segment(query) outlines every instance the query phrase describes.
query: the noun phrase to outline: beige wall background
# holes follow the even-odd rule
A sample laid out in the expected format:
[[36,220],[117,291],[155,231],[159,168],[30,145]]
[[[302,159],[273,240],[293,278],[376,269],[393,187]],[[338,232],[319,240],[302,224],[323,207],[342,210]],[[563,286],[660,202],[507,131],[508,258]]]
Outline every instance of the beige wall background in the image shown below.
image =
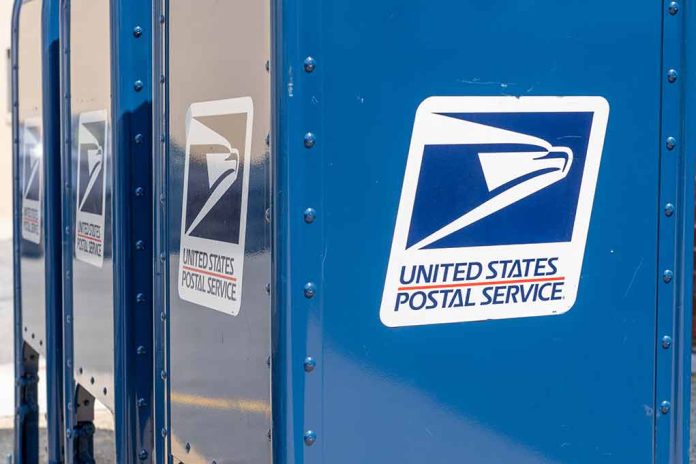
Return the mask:
[[12,171],[11,154],[11,109],[10,56],[12,0],[0,0],[0,123],[0,240],[5,240],[11,238],[12,226],[11,176]]

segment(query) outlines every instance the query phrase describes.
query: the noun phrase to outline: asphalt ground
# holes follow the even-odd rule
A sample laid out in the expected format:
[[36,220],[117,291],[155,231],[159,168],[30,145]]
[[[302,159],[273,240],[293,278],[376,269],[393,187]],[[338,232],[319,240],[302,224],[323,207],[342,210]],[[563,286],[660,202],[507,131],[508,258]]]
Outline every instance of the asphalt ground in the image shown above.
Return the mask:
[[[0,464],[5,464],[9,462],[7,458],[13,452],[14,432],[12,428],[13,422],[13,404],[14,400],[13,377],[13,315],[12,292],[12,256],[11,241],[0,241]],[[94,442],[96,463],[115,464],[114,447],[114,438],[111,414],[104,407],[100,407],[95,410],[95,421],[97,428]],[[40,431],[40,462],[47,462],[46,451],[46,434],[45,423],[42,417],[42,427]],[[45,392],[40,392],[40,410],[45,412]],[[44,377],[41,371],[39,377]]]

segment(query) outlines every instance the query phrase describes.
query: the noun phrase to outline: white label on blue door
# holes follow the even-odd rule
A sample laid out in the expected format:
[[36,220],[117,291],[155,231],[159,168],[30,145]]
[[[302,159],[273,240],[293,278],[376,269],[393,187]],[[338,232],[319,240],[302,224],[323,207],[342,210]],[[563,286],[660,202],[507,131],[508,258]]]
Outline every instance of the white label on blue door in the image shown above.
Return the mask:
[[22,225],[21,234],[24,239],[37,244],[41,244],[42,210],[43,156],[42,133],[42,124],[40,118],[30,118],[23,123],[21,137],[21,153],[20,164],[22,180]]
[[562,314],[571,308],[576,300],[609,111],[608,101],[600,97],[431,97],[417,108],[383,293],[380,314],[383,324],[393,327]]
[[75,255],[76,259],[97,267],[102,267],[104,255],[107,170],[109,155],[109,147],[106,109],[79,114],[77,139],[78,143],[76,156],[77,160],[76,222],[75,229]]
[[241,305],[250,161],[252,133],[253,105],[250,97],[195,103],[190,106],[186,119],[186,144],[181,221],[181,237],[178,276],[178,290],[181,299],[232,315],[238,315]]

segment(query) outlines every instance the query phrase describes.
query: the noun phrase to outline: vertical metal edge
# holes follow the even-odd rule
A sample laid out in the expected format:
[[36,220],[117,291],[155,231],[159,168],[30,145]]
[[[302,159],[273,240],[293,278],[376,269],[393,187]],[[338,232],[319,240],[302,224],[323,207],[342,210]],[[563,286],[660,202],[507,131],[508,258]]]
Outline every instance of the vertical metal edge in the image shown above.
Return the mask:
[[292,214],[289,195],[291,162],[289,152],[291,144],[292,120],[289,116],[292,104],[287,90],[293,84],[292,63],[299,61],[292,46],[297,35],[297,20],[296,1],[273,0],[273,37],[271,62],[272,86],[272,117],[271,142],[273,163],[272,184],[273,197],[272,220],[272,306],[273,310],[272,325],[272,386],[273,454],[275,464],[301,463],[303,418],[301,408],[296,412],[296,402],[303,400],[293,388],[296,374],[302,380],[301,372],[293,369],[295,364],[300,362],[300,355],[293,352],[293,313],[291,309],[292,282],[290,271],[290,244],[293,237],[290,233],[290,225]]
[[[306,378],[304,388],[304,424],[303,433],[304,463],[323,463],[323,450],[325,441],[323,423],[323,382],[324,362],[323,341],[324,286],[325,225],[328,212],[325,206],[325,160],[330,152],[325,151],[326,141],[324,130],[324,96],[323,79],[326,74],[322,52],[323,24],[322,19],[323,9],[321,3],[299,2],[299,41],[295,93],[299,126],[291,132],[293,157],[294,161],[292,183],[300,182],[291,201],[291,222],[297,229],[291,248],[293,268],[290,274],[297,278],[293,286],[296,297],[293,308],[300,306],[300,312],[305,316],[306,344],[302,359],[294,365]],[[304,359],[313,358],[316,365],[311,372],[304,371]],[[316,219],[309,223],[305,215],[306,207],[316,210]],[[316,289],[314,297],[308,298],[304,291],[309,283],[313,283]],[[305,69],[305,63],[310,57],[314,60],[314,69],[310,72]],[[305,144],[310,133],[314,142],[309,149]],[[298,167],[302,173],[300,178]]]
[[271,18],[270,30],[271,34],[270,48],[271,96],[270,152],[271,194],[270,202],[271,214],[271,324],[271,418],[272,426],[271,435],[272,457],[273,462],[279,464],[287,462],[285,455],[286,446],[284,442],[289,433],[286,423],[288,417],[288,402],[285,396],[286,362],[287,342],[284,336],[286,324],[282,316],[287,312],[281,311],[279,293],[283,284],[281,258],[281,248],[283,241],[280,210],[284,209],[281,183],[282,175],[280,169],[281,164],[279,158],[280,146],[282,98],[283,72],[284,66],[282,33],[283,35],[283,0],[270,0],[271,6],[270,10]]
[[[321,7],[315,3],[273,1],[272,84],[273,122],[272,126],[273,168],[273,331],[273,383],[274,455],[277,463],[321,462],[323,454],[323,340],[323,306],[324,200],[324,161],[322,155],[323,72],[321,58]],[[310,55],[319,63],[311,72],[304,72],[303,62]],[[303,361],[308,355],[316,360],[316,367],[310,372],[304,372]],[[316,142],[310,149],[304,146],[304,135],[309,132],[316,135]],[[306,207],[316,210],[316,219],[309,224],[303,218]],[[311,297],[305,297],[304,286],[311,282],[315,290]]]
[[19,18],[22,0],[14,0],[11,23],[11,65],[12,123],[12,181],[13,185],[12,194],[13,224],[13,286],[14,344],[15,424],[14,457],[17,464],[23,463],[25,459],[22,455],[21,416],[17,413],[21,402],[21,395],[20,378],[24,375],[23,356],[23,339],[21,329],[22,325],[21,302],[21,276],[20,271],[21,235],[20,224],[18,220],[20,216],[21,201],[17,192],[19,185],[19,151],[18,68]]
[[128,248],[128,230],[130,225],[125,222],[128,217],[126,209],[129,195],[128,188],[129,178],[123,178],[128,169],[122,165],[127,163],[126,156],[121,156],[122,145],[121,136],[121,110],[129,108],[128,90],[124,89],[124,74],[128,73],[127,67],[121,68],[120,17],[121,0],[110,1],[111,94],[112,168],[112,249],[113,263],[114,359],[114,422],[115,456],[116,462],[133,463],[132,457],[135,452],[134,447],[129,438],[133,430],[133,412],[130,406],[135,400],[130,391],[131,377],[128,372],[126,347],[129,343],[127,326],[128,320],[127,312],[131,310],[128,280],[129,263]]
[[683,109],[682,128],[684,140],[684,148],[681,153],[679,206],[677,210],[678,227],[681,234],[677,254],[679,258],[677,268],[680,274],[677,309],[678,320],[674,352],[675,378],[674,392],[676,406],[673,420],[675,432],[672,455],[674,463],[688,463],[690,443],[691,378],[692,312],[694,233],[694,207],[695,188],[694,184],[696,147],[696,92],[692,84],[696,81],[696,50],[694,46],[696,19],[696,10],[689,1],[684,3],[682,20],[684,33],[682,56],[684,67],[683,73],[684,79],[682,94]]
[[64,446],[64,453],[67,462],[74,452],[73,441],[69,433],[75,426],[74,401],[75,389],[74,374],[70,364],[73,355],[72,296],[73,287],[72,282],[72,245],[70,230],[72,207],[70,183],[71,173],[71,118],[70,95],[70,0],[60,0],[59,29],[60,56],[59,60],[60,76],[60,106],[61,140],[60,152],[61,164],[61,198],[62,226],[61,230],[62,240],[62,269],[63,273],[62,286],[63,330],[63,419],[65,423]]
[[61,189],[60,172],[60,111],[59,66],[60,52],[59,29],[59,0],[44,0],[42,6],[42,74],[44,168],[45,176],[44,203],[45,215],[44,230],[46,253],[46,364],[47,408],[47,456],[49,464],[59,463],[63,462],[62,450],[63,432],[62,407],[63,401],[62,346],[62,308],[61,240],[62,228],[60,198]]
[[[153,304],[155,309],[153,317],[154,339],[154,404],[155,408],[154,427],[155,450],[154,461],[160,463],[168,462],[170,449],[169,396],[167,377],[157,373],[168,372],[168,336],[169,306],[168,302],[169,286],[169,266],[167,224],[168,211],[167,178],[167,121],[168,109],[167,78],[167,4],[166,0],[154,0],[151,24],[153,32],[153,66],[152,70],[153,82],[153,122],[152,126],[153,136],[152,140],[153,154],[153,237],[154,241],[153,260],[155,267],[153,278]],[[159,76],[159,85],[154,84]]]
[[[151,257],[152,247],[151,181],[152,163],[150,146],[152,126],[151,41],[150,19],[152,3],[133,0],[116,0],[111,2],[111,70],[112,90],[111,113],[113,137],[113,186],[114,285],[115,395],[115,427],[116,461],[120,463],[136,463],[150,460],[153,452],[153,354],[152,333],[153,311],[152,285],[153,265]],[[144,195],[134,195],[134,190],[143,188]],[[135,142],[135,134],[143,135],[140,143]],[[142,249],[136,249],[136,241],[143,241]],[[141,27],[139,35],[133,34],[136,26]]]
[[[685,136],[682,125],[683,116],[682,95],[685,81],[683,57],[684,36],[683,27],[683,12],[679,11],[675,14],[670,11],[671,0],[663,0],[661,9],[662,29],[662,56],[660,73],[661,93],[660,135],[659,146],[659,171],[660,175],[657,213],[658,217],[658,272],[656,276],[657,294],[657,316],[655,348],[656,354],[656,375],[654,412],[655,430],[654,460],[658,463],[676,462],[676,421],[680,407],[676,385],[680,344],[673,343],[665,348],[662,342],[664,336],[679,340],[681,323],[680,308],[683,297],[678,291],[683,288],[685,279],[691,279],[691,272],[685,273],[678,252],[685,239],[679,228],[685,219],[682,206],[678,206],[679,214],[665,214],[667,204],[679,202],[683,205],[684,188],[680,178],[683,158],[685,153],[684,144]],[[669,138],[676,139],[676,144],[667,142]]]

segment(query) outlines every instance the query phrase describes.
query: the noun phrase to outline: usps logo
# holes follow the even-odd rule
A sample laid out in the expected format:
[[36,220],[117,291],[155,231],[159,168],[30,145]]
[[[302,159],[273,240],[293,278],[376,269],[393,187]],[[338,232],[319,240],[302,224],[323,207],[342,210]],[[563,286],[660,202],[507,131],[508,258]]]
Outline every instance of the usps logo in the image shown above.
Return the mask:
[[600,97],[432,97],[424,101],[417,110],[393,238],[380,312],[382,323],[392,327],[563,314],[571,309],[576,300],[609,111],[608,101]]
[[42,196],[43,155],[42,134],[42,124],[40,118],[30,118],[25,121],[22,127],[21,138],[20,164],[22,184],[22,205],[21,234],[23,239],[36,244],[41,244],[41,226],[42,216],[41,212]]
[[250,158],[253,112],[253,104],[250,97],[194,103],[190,106],[186,118],[186,145],[181,218],[181,237],[178,273],[178,290],[181,299],[232,315],[238,315],[241,305]]
[[80,113],[78,120],[77,137],[78,141],[76,157],[77,161],[76,223],[75,230],[75,255],[76,259],[99,268],[103,266],[104,250],[107,168],[109,153],[107,134],[107,112],[103,110]]

